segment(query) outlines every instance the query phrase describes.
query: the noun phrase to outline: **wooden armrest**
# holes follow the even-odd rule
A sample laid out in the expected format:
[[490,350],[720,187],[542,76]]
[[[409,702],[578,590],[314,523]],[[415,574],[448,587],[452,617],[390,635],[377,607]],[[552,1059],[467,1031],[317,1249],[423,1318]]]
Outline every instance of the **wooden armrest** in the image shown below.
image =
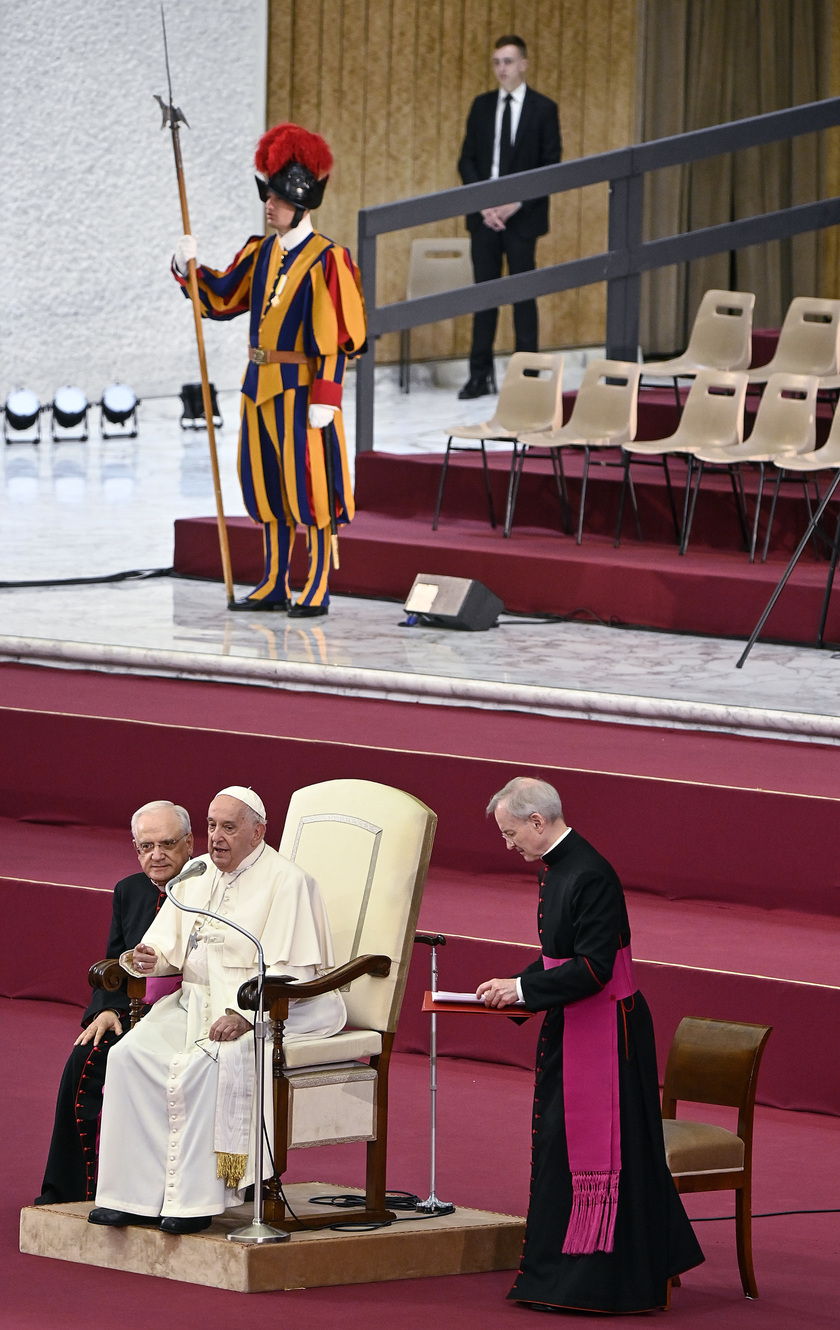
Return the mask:
[[120,989],[129,976],[120,964],[118,958],[106,958],[91,965],[88,974],[88,980],[91,988],[114,992]]
[[[390,973],[391,959],[383,955],[366,955],[349,962],[316,979],[306,982],[298,982],[286,976],[266,975],[264,987],[264,1004],[267,1009],[278,999],[285,998],[293,1000],[315,997],[335,990],[366,974],[384,977]],[[238,1002],[242,1009],[256,1010],[258,1003],[258,978],[253,978],[241,986],[238,992]]]

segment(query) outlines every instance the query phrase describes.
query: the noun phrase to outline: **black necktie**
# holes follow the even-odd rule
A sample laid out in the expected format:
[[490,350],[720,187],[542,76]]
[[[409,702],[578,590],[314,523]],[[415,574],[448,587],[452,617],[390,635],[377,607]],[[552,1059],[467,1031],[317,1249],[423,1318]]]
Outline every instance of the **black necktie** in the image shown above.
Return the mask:
[[511,129],[511,93],[505,95],[504,109],[502,118],[499,153],[499,175],[502,176],[510,173],[510,165],[512,154]]

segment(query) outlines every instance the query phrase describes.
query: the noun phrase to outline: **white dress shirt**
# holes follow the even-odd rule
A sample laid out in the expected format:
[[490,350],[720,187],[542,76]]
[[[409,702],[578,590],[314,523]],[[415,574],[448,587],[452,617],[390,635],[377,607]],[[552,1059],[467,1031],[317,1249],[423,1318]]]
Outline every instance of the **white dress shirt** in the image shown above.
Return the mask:
[[[502,120],[507,93],[500,86],[497,102],[494,136],[494,147],[490,178],[499,178],[500,147]],[[517,131],[527,86],[523,81],[511,94],[510,110],[511,120],[511,145],[515,144]]]

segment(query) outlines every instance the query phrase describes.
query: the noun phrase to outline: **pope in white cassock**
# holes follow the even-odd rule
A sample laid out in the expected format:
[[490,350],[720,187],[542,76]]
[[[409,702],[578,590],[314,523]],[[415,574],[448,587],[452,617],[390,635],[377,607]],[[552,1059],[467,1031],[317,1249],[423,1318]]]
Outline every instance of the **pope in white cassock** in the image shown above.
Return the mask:
[[[246,938],[218,921],[182,911],[166,900],[140,944],[120,959],[127,969],[146,978],[182,973],[181,990],[157,1001],[146,1017],[110,1052],[104,1091],[96,1204],[89,1222],[113,1226],[153,1224],[170,1233],[195,1233],[209,1226],[212,1216],[242,1202],[244,1189],[254,1182],[254,1044],[251,1024],[237,1006],[238,987],[257,973],[256,947]],[[215,797],[208,811],[208,871],[175,887],[179,900],[229,917],[261,940],[268,970],[308,981],[334,966],[327,914],[316,882],[265,843],[265,810],[261,798],[248,787],[230,786]],[[338,992],[291,1003],[283,1039],[330,1036],[344,1027],[347,1012]]]

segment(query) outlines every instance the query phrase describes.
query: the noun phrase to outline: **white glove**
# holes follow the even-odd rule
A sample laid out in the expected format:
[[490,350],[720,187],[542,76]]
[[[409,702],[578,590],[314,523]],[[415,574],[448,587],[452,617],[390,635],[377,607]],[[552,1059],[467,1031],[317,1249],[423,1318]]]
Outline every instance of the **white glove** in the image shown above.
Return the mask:
[[196,260],[197,248],[195,238],[191,235],[184,235],[179,239],[174,256],[174,265],[180,276],[187,276],[189,259]]
[[331,406],[322,404],[312,403],[308,409],[308,416],[309,426],[314,429],[322,429],[328,426],[332,421],[335,412],[335,408]]

